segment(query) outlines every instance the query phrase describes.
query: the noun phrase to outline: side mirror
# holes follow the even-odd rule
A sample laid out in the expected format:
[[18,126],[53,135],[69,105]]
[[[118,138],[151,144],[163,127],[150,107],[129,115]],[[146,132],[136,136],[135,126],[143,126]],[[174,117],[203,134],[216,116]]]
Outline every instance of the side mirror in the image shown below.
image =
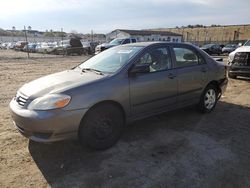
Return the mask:
[[129,71],[129,75],[134,75],[140,73],[146,73],[150,72],[150,64],[136,64],[136,65],[132,67],[133,68]]

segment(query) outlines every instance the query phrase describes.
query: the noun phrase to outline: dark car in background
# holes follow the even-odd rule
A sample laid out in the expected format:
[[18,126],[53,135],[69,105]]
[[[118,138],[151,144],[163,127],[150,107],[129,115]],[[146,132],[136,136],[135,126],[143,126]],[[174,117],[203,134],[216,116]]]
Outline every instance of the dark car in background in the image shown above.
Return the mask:
[[35,141],[42,142],[49,142],[67,139],[78,136],[81,143],[95,149],[105,149],[110,147],[117,142],[125,128],[125,124],[140,119],[168,111],[196,104],[200,112],[206,113],[211,112],[215,107],[220,97],[226,89],[227,85],[227,71],[224,64],[216,61],[197,47],[183,43],[143,42],[114,47],[94,56],[76,67],[72,69],[46,76],[25,84],[18,90],[16,95],[10,103],[10,108],[13,120],[19,132],[25,136]]
[[76,54],[81,55],[85,52],[82,44],[80,39],[78,38],[72,38],[68,40],[64,40],[60,42],[59,43],[59,44],[53,48],[53,50],[49,53],[58,55],[60,54],[67,55],[71,55]]
[[135,43],[138,41],[134,38],[117,38],[115,39],[114,39],[108,43],[104,43],[97,46],[96,46],[95,50],[95,54],[97,54],[109,48],[120,45],[131,43]]
[[201,49],[210,55],[216,54],[218,55],[222,54],[222,47],[218,44],[207,44],[203,46],[202,45]]
[[228,53],[228,54],[232,52],[236,49],[238,48],[238,44],[226,44],[222,49],[222,53]]

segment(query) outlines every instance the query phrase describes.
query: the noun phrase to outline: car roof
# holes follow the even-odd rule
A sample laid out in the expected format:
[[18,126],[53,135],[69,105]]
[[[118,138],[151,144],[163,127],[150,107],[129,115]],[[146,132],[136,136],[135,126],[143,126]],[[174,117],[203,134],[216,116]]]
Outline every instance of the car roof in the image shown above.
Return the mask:
[[170,42],[165,42],[158,41],[154,42],[143,42],[131,43],[123,45],[124,46],[130,46],[141,47],[145,47],[158,44],[167,44],[171,45],[176,44],[185,44],[189,45],[186,43],[182,43],[178,42],[180,43]]

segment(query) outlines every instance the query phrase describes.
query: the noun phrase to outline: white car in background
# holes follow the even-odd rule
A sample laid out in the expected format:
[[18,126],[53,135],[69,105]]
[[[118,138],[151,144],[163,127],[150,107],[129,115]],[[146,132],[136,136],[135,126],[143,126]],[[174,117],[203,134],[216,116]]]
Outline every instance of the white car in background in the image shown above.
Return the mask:
[[250,77],[250,40],[248,40],[243,46],[237,49],[231,53],[229,54],[228,63],[229,67],[228,72],[228,77],[234,79],[235,79],[239,76],[244,77]]
[[230,66],[233,61],[236,53],[241,52],[250,52],[250,40],[248,40],[244,45],[238,48],[229,54],[228,61],[228,63]]
[[50,43],[43,42],[38,44],[37,44],[36,48],[36,52],[41,53],[50,53],[53,49],[54,47],[55,46]]

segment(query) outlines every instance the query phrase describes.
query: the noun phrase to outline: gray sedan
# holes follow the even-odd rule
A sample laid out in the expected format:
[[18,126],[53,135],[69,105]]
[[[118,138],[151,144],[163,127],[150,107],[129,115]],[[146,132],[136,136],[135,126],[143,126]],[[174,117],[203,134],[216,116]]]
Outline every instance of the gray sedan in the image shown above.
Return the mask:
[[124,129],[126,124],[132,121],[179,108],[191,105],[196,105],[201,112],[211,112],[215,107],[218,100],[226,88],[228,80],[226,67],[222,63],[217,62],[200,49],[188,44],[181,43],[148,42],[146,43],[137,43],[119,46],[107,50],[91,58],[78,66],[68,70],[43,77],[26,84],[19,89],[16,95],[10,103],[10,110],[15,124],[20,133],[32,140],[40,142],[49,142],[78,137],[82,144],[95,149],[105,149],[110,147],[116,143],[120,137]]

